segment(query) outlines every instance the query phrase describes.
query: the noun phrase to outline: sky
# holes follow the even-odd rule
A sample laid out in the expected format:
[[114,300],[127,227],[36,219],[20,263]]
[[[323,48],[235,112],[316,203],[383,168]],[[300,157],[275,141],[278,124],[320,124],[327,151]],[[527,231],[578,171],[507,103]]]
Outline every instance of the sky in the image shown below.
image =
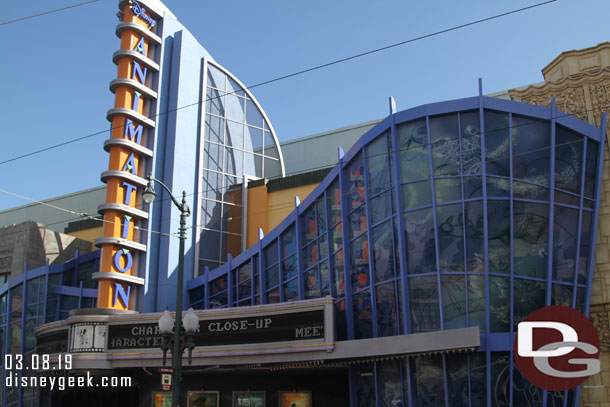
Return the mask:
[[[31,203],[8,193],[41,200],[103,185],[99,175],[108,167],[108,155],[103,149],[103,141],[109,137],[106,111],[114,106],[114,96],[107,87],[117,73],[111,57],[121,44],[115,34],[119,0],[105,0],[9,24],[2,23],[82,2],[78,0],[3,0],[0,26],[0,210]],[[485,94],[543,81],[541,69],[563,51],[588,47],[610,40],[607,29],[610,2],[606,0],[558,0],[550,4],[425,39],[253,89],[255,95],[271,121],[281,142],[387,116],[389,95],[394,97],[399,111],[429,103],[478,95],[478,78],[482,78]],[[248,86],[346,57],[538,3],[530,0],[497,1],[479,0],[448,1],[348,0],[311,0],[307,2],[234,0],[214,1],[190,0],[165,0],[165,4],[221,65],[227,68]],[[13,158],[98,132],[95,136],[17,160]]]

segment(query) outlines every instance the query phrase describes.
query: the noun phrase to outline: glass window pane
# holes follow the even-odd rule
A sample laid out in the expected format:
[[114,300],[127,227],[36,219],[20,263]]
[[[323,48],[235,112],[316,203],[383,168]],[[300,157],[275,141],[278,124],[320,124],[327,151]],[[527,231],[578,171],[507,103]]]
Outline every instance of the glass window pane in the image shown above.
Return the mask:
[[244,110],[245,98],[241,97],[234,94],[227,94],[225,98],[226,98],[226,116],[228,119],[243,123],[244,119]]
[[320,284],[317,266],[304,273],[304,285],[305,285],[304,289],[305,299],[316,298],[320,298]]
[[243,175],[243,152],[241,151],[226,147],[225,166],[225,172],[236,175]]
[[356,291],[366,287],[369,285],[369,263],[368,240],[368,234],[366,232],[350,244],[351,256],[351,260],[350,264],[351,270],[351,275],[352,291]]
[[373,337],[371,310],[371,297],[370,290],[368,289],[352,296],[354,325],[354,335],[355,339],[364,339]]
[[222,181],[222,175],[216,172],[210,171],[204,171],[203,188],[204,197],[209,199],[220,200],[222,199],[222,188],[223,190]]
[[321,291],[321,296],[323,297],[327,296],[331,294],[330,289],[330,274],[328,261],[325,261],[320,263],[320,269]]
[[482,184],[481,177],[464,177],[463,179],[464,195],[464,199],[473,199],[482,197]]
[[367,229],[366,206],[363,205],[354,211],[349,215],[350,227],[350,239],[351,239],[363,232]]
[[374,198],[369,201],[369,208],[371,216],[371,223],[372,225],[376,224],[381,221],[388,218],[392,214],[391,207],[390,191],[381,194]]
[[327,195],[329,214],[329,224],[332,225],[340,221],[341,219],[341,192],[339,186],[339,181],[337,177],[330,186],[327,190]]
[[294,223],[284,231],[281,236],[282,254],[283,258],[287,256],[296,252],[296,235]]
[[587,157],[585,167],[585,182],[584,195],[591,198],[594,198],[596,183],[596,176],[598,164],[598,143],[591,140],[587,140]]
[[244,174],[251,176],[258,177],[262,177],[262,156],[256,155],[257,154],[244,153]]
[[403,210],[429,205],[432,203],[431,186],[430,181],[424,181],[422,182],[418,182],[402,185],[402,202]]
[[206,230],[201,231],[201,241],[208,242],[201,246],[200,257],[207,260],[220,261],[220,232],[216,231]]
[[510,267],[510,201],[488,200],[488,242],[489,264],[489,271],[492,273],[510,273]]
[[518,323],[525,319],[530,313],[545,306],[546,294],[546,285],[544,282],[514,278],[514,289],[513,294],[514,308],[513,325],[516,332]]
[[441,203],[454,201],[458,201],[462,199],[461,182],[460,178],[446,178],[442,179],[436,179],[434,182],[435,187],[436,199],[437,203]]
[[485,133],[485,154],[487,174],[491,175],[510,176],[509,163],[509,123],[508,114],[504,113],[486,110],[484,113]]
[[549,185],[550,137],[550,122],[517,115],[513,115],[512,122],[513,170],[513,177],[534,183],[544,185]]
[[491,352],[491,362],[490,360],[491,367],[492,407],[506,407],[510,406],[510,356],[509,352]]
[[207,88],[206,95],[206,113],[215,115],[220,116],[224,116],[225,110],[225,93],[226,92],[211,88]]
[[569,307],[572,307],[573,297],[573,288],[574,287],[560,284],[553,284],[551,292],[551,305],[561,305]]
[[547,272],[548,242],[548,205],[517,201],[514,201],[514,219],[513,228],[514,260],[513,269],[515,274],[533,277],[546,278]]
[[507,277],[493,276],[489,276],[490,296],[490,332],[510,332],[510,289],[509,280]]
[[223,171],[223,149],[221,145],[213,143],[205,142],[204,147],[205,152],[204,163],[204,168],[211,169],[217,171]]
[[318,245],[315,241],[304,248],[303,249],[303,267],[308,268],[318,263],[319,259],[318,254]]
[[364,202],[365,198],[364,165],[363,167],[362,153],[359,153],[352,161],[348,168],[348,186],[347,191],[348,205],[348,209],[352,209],[357,207]]
[[319,252],[319,258],[322,260],[327,258],[328,256],[328,245],[327,236],[325,233],[324,235],[320,237],[318,242]]
[[405,406],[402,401],[401,369],[399,360],[393,361],[385,361],[377,364],[377,371],[379,387],[380,407],[403,407]]
[[411,122],[402,124],[398,126],[398,148],[400,168],[400,182],[406,182],[430,177],[428,147],[427,128],[425,118]]
[[463,173],[465,175],[481,174],[481,142],[480,129],[479,110],[460,114],[461,138],[462,161]]
[[389,282],[376,287],[376,305],[377,333],[378,337],[398,335],[397,311],[396,296],[394,282]]
[[393,255],[393,250],[394,246],[392,232],[392,223],[388,221],[374,228],[372,232],[373,246],[373,262],[375,278],[376,282],[384,281],[395,277]]
[[412,333],[440,330],[440,317],[439,302],[438,283],[436,274],[429,276],[409,277],[409,283],[411,322]]
[[[470,406],[469,399],[469,392],[468,355],[464,354],[450,354],[445,356],[448,382],[449,402],[449,406],[453,407]],[[475,406],[479,404],[471,404]]]
[[269,131],[265,131],[264,134],[264,147],[263,154],[268,157],[279,159],[279,156],[277,146],[275,141],[272,135]]
[[278,285],[279,283],[278,266],[276,265],[269,269],[265,270],[265,289],[267,290]]
[[238,123],[230,120],[228,120],[226,130],[226,145],[234,148],[243,149],[244,145],[244,126],[242,123]]
[[432,208],[425,208],[404,214],[405,235],[407,244],[407,266],[409,274],[435,272],[436,270],[436,256],[434,226]]
[[303,234],[303,245],[306,245],[314,240],[315,240],[317,231],[316,224],[315,209],[312,204],[303,214],[301,217],[302,226]]
[[375,376],[373,364],[363,364],[359,365],[352,365],[352,373],[355,384],[356,402],[356,407],[375,407],[376,405]]
[[252,100],[248,98],[246,101],[246,120],[248,124],[262,128],[263,126],[263,117],[261,113]]
[[462,210],[462,204],[452,204],[454,205],[437,206],[438,235],[439,239],[439,258],[441,271],[464,271],[464,232]]
[[444,329],[453,329],[466,327],[466,309],[465,282],[464,275],[442,275],[441,278],[442,287],[443,309]]
[[331,244],[331,250],[334,252],[340,248],[342,247],[342,224],[340,223],[335,226],[336,227],[331,228],[330,234]]
[[277,240],[275,240],[270,244],[269,244],[263,249],[264,259],[264,267],[267,268],[274,264],[278,262],[278,253]]
[[297,268],[296,255],[295,256],[294,254],[289,257],[283,261],[283,280],[286,281],[296,276],[297,272]]
[[474,352],[469,355],[470,361],[470,389],[471,397],[470,401],[472,406],[486,406],[487,383],[487,379],[486,356],[484,352]]
[[[533,385],[526,379],[522,375],[518,368],[513,368],[513,405],[518,406],[529,406],[531,405],[542,406],[542,393],[541,389]],[[547,407],[556,407],[552,404],[547,404]],[[563,403],[561,403],[560,407],[563,407]],[[573,406],[573,404],[568,404],[568,406]]]
[[390,180],[389,175],[389,164],[387,150],[386,134],[384,133],[368,145],[367,150],[367,163],[368,183],[369,193],[373,194],[389,188],[389,184]]
[[553,248],[553,280],[560,281],[572,282],[574,277],[576,259],[575,258],[576,254],[578,223],[578,210],[559,206],[556,205],[554,213]]
[[579,258],[578,281],[579,284],[586,284],[588,280],[588,273],[590,265],[590,261],[589,259],[591,244],[593,238],[592,233],[592,223],[593,213],[586,211],[582,211],[581,237]]
[[433,164],[435,176],[452,175],[456,175],[460,173],[460,150],[458,120],[457,114],[446,115],[430,118],[430,135],[431,139]]
[[492,177],[486,177],[487,187],[487,195],[490,197],[510,197],[510,186],[509,179],[500,178]]
[[335,284],[335,292],[337,297],[342,297],[344,294],[345,284],[344,275],[344,271],[343,250],[338,251],[333,257],[333,276]]
[[246,151],[255,152],[262,155],[263,131],[260,129],[249,126],[245,126],[245,131],[246,133],[244,139],[244,148]]
[[481,201],[465,202],[466,238],[466,256],[467,270],[470,272],[484,272],[484,248],[483,241],[484,235],[483,231],[484,227],[483,205]]
[[226,88],[225,80],[227,76],[218,69],[212,65],[208,63],[208,83],[207,85],[218,89],[225,90]]
[[467,275],[468,291],[468,326],[479,326],[481,334],[486,332],[486,316],[485,285],[485,275]]
[[415,406],[424,407],[436,407],[445,405],[445,396],[444,373],[442,358],[439,354],[434,356],[418,356],[411,359],[413,361],[412,365],[414,369],[412,375],[415,379],[415,387],[413,397]]
[[293,279],[284,284],[284,301],[288,302],[290,301],[294,301],[298,300],[298,280],[297,278],[293,278]]
[[326,233],[326,213],[325,200],[321,199],[316,202],[316,215],[317,231],[318,235],[322,235],[322,234]]
[[279,160],[265,157],[264,160],[264,177],[267,178],[274,178],[278,177],[282,175],[281,169],[281,165]]
[[540,186],[523,182],[513,181],[513,196],[516,198],[523,198],[535,200],[541,200],[548,201],[549,197],[549,189],[545,187]]
[[267,304],[280,303],[280,299],[279,288],[275,288],[267,293],[266,296],[266,302]]
[[583,146],[583,137],[570,131],[563,127],[558,125],[556,129],[555,173],[555,187],[563,189],[576,194],[580,194],[580,187]]

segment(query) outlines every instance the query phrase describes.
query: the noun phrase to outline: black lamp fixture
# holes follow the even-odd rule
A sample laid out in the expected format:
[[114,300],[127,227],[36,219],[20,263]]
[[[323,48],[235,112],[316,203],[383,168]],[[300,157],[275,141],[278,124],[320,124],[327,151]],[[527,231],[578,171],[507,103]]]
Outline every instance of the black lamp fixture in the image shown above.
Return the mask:
[[[168,193],[173,203],[180,211],[180,219],[179,236],[180,242],[176,286],[176,295],[175,318],[174,320],[167,309],[159,320],[159,325],[163,338],[161,348],[163,352],[163,365],[165,365],[167,351],[171,349],[173,374],[172,387],[172,406],[179,406],[180,389],[182,374],[182,355],[185,349],[189,349],[189,364],[192,364],[192,349],[194,348],[193,333],[199,330],[199,319],[191,307],[182,321],[184,259],[186,232],[186,217],[190,215],[190,210],[186,202],[186,194],[184,190],[181,203],[175,198],[168,187],[150,173],[148,177],[148,184],[142,195],[143,200],[147,203],[151,203],[156,196],[152,182],[158,182]],[[173,326],[173,339],[172,335],[172,324]]]

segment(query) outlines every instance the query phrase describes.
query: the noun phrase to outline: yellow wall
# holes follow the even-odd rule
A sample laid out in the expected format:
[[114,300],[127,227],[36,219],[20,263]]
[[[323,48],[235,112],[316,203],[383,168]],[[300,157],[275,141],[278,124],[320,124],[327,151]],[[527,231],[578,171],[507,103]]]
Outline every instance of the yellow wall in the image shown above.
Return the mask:
[[267,186],[259,186],[248,189],[247,214],[247,219],[246,246],[249,247],[258,242],[258,229],[262,228],[265,235],[274,228],[294,210],[294,197],[297,195],[302,202],[313,190],[319,184],[315,183],[307,185],[284,189],[271,192],[267,192]]
[[66,234],[74,237],[94,243],[95,239],[103,236],[102,227],[97,227],[75,231]]
[[308,185],[285,189],[269,193],[269,198],[267,228],[266,233],[274,228],[294,210],[294,197],[298,196],[302,202],[318,185],[317,183]]

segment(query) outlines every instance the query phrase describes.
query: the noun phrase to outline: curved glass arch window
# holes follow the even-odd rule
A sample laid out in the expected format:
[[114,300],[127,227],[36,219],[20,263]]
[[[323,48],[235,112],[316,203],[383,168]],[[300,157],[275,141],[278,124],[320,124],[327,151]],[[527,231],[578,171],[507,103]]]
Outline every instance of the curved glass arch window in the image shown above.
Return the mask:
[[[232,189],[241,188],[240,184],[244,182],[246,175],[251,178],[270,178],[284,174],[283,161],[279,145],[270,125],[265,119],[265,115],[253,97],[228,71],[211,61],[207,61],[205,116],[203,123],[203,139],[200,143],[203,147],[202,195],[204,200],[202,204],[201,218],[198,223],[213,232],[213,236],[207,231],[203,231],[199,241],[210,245],[212,236],[227,242],[218,253],[208,254],[200,259],[212,269],[226,262],[226,250],[235,256],[241,252],[242,244],[242,224],[241,220],[242,197],[236,200],[228,200],[226,192]],[[217,216],[204,209],[211,205],[217,207]],[[209,199],[216,200],[214,204],[209,203]],[[238,215],[233,216],[230,211]],[[232,211],[230,205],[234,206]]]

